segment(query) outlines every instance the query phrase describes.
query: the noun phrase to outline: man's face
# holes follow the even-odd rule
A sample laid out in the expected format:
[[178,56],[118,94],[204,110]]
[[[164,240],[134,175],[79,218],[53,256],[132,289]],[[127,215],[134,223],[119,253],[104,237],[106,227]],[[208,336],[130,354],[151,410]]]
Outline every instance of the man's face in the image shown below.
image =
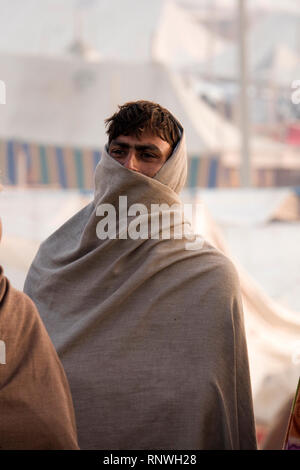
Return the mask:
[[172,148],[170,144],[159,137],[152,134],[148,134],[144,133],[140,138],[128,135],[121,135],[112,140],[109,146],[109,154],[121,164],[127,168],[134,171],[139,172],[149,177],[154,177],[172,153]]

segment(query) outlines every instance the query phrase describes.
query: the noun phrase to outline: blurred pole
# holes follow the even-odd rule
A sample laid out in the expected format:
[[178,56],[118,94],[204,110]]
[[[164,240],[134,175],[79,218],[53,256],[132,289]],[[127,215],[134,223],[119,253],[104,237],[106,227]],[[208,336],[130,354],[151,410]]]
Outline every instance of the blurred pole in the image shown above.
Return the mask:
[[250,150],[249,121],[248,94],[248,66],[247,35],[247,31],[246,0],[238,0],[238,17],[239,29],[238,27],[239,35],[239,64],[240,74],[239,78],[240,88],[240,118],[241,140],[241,155],[240,176],[241,186],[246,187],[251,187],[251,173]]
[[214,82],[214,72],[213,67],[215,48],[215,37],[216,31],[215,25],[216,7],[215,0],[207,0],[206,9],[206,16],[205,14],[206,21],[206,25],[205,25],[207,33],[206,40],[206,61],[207,65],[206,74],[206,80],[210,82]]

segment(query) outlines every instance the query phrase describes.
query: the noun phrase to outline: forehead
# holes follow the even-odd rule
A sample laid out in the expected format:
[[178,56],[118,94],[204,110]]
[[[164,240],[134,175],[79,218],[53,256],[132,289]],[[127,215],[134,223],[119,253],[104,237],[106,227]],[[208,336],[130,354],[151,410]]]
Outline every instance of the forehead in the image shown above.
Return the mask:
[[114,143],[118,143],[118,142],[126,144],[130,146],[140,145],[145,146],[155,146],[159,148],[163,153],[170,150],[171,147],[170,144],[159,137],[155,135],[147,133],[143,133],[139,138],[133,135],[120,135],[111,141]]

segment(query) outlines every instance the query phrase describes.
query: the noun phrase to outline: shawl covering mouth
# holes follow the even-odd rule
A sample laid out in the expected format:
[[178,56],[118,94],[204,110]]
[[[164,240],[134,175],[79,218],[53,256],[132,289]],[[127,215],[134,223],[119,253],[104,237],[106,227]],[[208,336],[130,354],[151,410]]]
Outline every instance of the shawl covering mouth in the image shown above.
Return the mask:
[[0,363],[0,449],[11,450],[41,450],[78,449],[74,411],[70,392],[64,371],[44,326],[32,301],[24,294],[11,287],[0,265],[0,334],[1,346],[5,345],[5,358]]
[[35,302],[64,367],[71,387],[78,429],[79,446],[84,449],[255,449],[256,445],[251,389],[239,283],[236,271],[230,260],[205,241],[199,250],[186,250],[186,239],[99,239],[96,234],[99,204],[112,204],[118,214],[118,196],[127,195],[128,205],[142,203],[149,209],[152,203],[180,204],[179,193],[185,183],[187,159],[183,135],[172,155],[153,178],[126,169],[104,151],[95,173],[95,193],[93,201],[69,220],[42,244],[28,274],[24,290]]

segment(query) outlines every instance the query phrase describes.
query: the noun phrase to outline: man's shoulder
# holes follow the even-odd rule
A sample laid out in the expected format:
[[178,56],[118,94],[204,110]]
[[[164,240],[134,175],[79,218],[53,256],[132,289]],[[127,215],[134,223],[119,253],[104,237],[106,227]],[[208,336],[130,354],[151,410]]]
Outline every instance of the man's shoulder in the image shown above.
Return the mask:
[[216,248],[212,246],[211,254],[214,258],[214,269],[215,275],[224,280],[229,284],[233,286],[237,284],[239,285],[239,277],[237,269],[232,259]]
[[218,326],[221,330],[229,327],[230,332],[232,327],[232,322],[239,318],[243,317],[242,294],[241,286],[238,271],[233,261],[225,254],[213,246],[207,243],[203,250],[202,257],[198,258],[199,267],[198,269],[199,275],[195,276],[190,287],[191,297],[198,298],[200,308],[202,312],[206,312],[206,317],[207,325],[209,324],[214,328]]
[[206,277],[211,277],[215,279],[215,283],[220,287],[233,288],[239,287],[239,277],[237,269],[233,261],[226,255],[206,240],[203,240],[201,248],[190,261],[194,264],[201,274]]

